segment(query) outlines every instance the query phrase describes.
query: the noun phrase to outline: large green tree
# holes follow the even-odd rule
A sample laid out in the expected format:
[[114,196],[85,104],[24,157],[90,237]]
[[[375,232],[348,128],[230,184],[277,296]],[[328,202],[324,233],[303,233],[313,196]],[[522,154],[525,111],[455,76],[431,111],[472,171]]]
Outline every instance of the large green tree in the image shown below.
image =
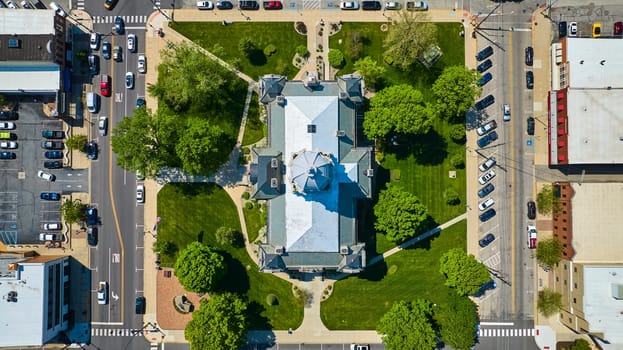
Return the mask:
[[367,56],[362,59],[357,60],[354,65],[355,70],[359,72],[359,74],[365,78],[365,82],[368,87],[373,87],[386,71],[386,68],[381,64],[380,64],[370,56]]
[[249,326],[246,302],[237,295],[230,293],[223,294],[211,294],[208,301],[203,300],[200,309],[192,313],[192,320],[187,323],[184,334],[186,339],[189,341],[191,350],[235,350],[240,348],[246,344],[246,334]]
[[440,305],[434,309],[434,317],[439,328],[440,335],[446,345],[449,345],[452,349],[461,350],[470,350],[475,343],[475,326],[478,322],[478,315],[475,304],[469,298],[461,297],[452,297],[445,305]]
[[477,74],[475,70],[468,69],[464,66],[453,66],[445,68],[443,72],[437,79],[433,85],[432,90],[436,100],[436,104],[440,115],[451,120],[461,117],[460,119],[464,120],[464,114],[473,104],[475,100],[480,94],[482,90],[477,84]]
[[401,301],[394,303],[392,307],[381,319],[377,325],[376,330],[381,336],[388,349],[395,350],[432,349],[436,346],[436,335],[432,325],[432,308],[429,302],[420,299],[415,301]]
[[436,44],[437,27],[430,20],[427,14],[422,12],[400,11],[398,14],[398,20],[394,21],[390,28],[384,41],[383,45],[386,50],[386,55],[391,57],[395,65],[404,70],[408,69],[417,61],[419,56],[430,47]]
[[392,86],[379,91],[370,101],[370,108],[365,114],[363,125],[365,135],[370,139],[383,139],[392,131],[405,134],[427,134],[432,128],[433,120],[436,115],[434,108],[425,103],[422,93],[409,85],[402,84]]
[[376,217],[375,228],[385,232],[387,239],[395,243],[399,243],[420,233],[424,230],[429,217],[428,210],[420,201],[416,196],[396,185],[388,184],[386,189],[381,191],[378,201],[374,208],[374,212]]
[[468,255],[463,249],[455,248],[446,252],[440,259],[440,273],[446,277],[445,285],[455,289],[458,294],[462,296],[476,293],[482,285],[491,280],[489,272],[485,265],[480,262],[471,254]]
[[82,221],[85,219],[85,215],[86,205],[81,202],[82,201],[69,199],[64,201],[61,205],[60,210],[62,214],[64,221],[70,225],[74,223]]
[[555,194],[554,187],[550,184],[548,184],[543,186],[541,190],[537,195],[537,206],[538,212],[544,215],[560,213],[562,209],[562,204],[560,198]]
[[546,288],[538,292],[537,308],[542,314],[546,316],[550,316],[558,312],[562,306],[562,295],[559,293],[553,290]]
[[174,266],[174,271],[180,282],[186,290],[199,293],[205,293],[215,290],[227,271],[227,266],[222,256],[208,246],[198,242],[193,242],[186,247],[179,255]]
[[557,237],[551,237],[544,239],[540,239],[537,244],[536,251],[536,257],[539,264],[547,266],[553,266],[561,260],[562,256],[563,249],[563,245]]
[[80,152],[85,152],[86,150],[86,145],[87,139],[86,135],[79,134],[77,135],[72,135],[68,137],[65,141],[65,145],[66,145],[68,149],[82,151]]
[[205,175],[214,172],[223,163],[227,160],[231,142],[228,138],[227,134],[217,125],[213,125],[209,120],[196,118],[189,118],[184,133],[182,134],[176,147],[176,152],[182,163],[183,168],[189,173],[195,175]]

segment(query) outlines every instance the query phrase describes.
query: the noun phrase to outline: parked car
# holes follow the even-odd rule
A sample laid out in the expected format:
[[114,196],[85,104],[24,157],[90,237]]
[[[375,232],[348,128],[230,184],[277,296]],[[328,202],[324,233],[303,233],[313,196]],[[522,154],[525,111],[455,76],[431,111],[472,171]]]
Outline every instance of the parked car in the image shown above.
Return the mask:
[[99,33],[95,32],[94,32],[90,34],[90,42],[89,40],[91,50],[97,50],[99,49],[100,41],[100,37]]
[[283,7],[283,5],[281,1],[264,1],[263,4],[263,8],[266,10],[281,10]]
[[491,157],[488,159],[479,166],[479,170],[482,172],[486,171],[491,168],[496,164],[496,159],[495,157]]
[[214,8],[214,4],[210,1],[198,1],[196,4],[198,10],[211,10]]
[[532,66],[533,64],[533,53],[534,55],[533,48],[531,47],[527,47],[525,50],[525,62],[527,66]]
[[537,243],[537,232],[536,227],[532,225],[528,225],[527,228],[527,244],[529,249],[536,249]]
[[510,121],[511,119],[511,114],[510,105],[508,104],[504,104],[503,107],[503,120],[506,121]]
[[484,72],[492,67],[492,61],[489,59],[487,59],[487,60],[481,63],[477,66],[477,71],[480,73],[484,73]]
[[532,136],[534,135],[535,127],[535,119],[531,116],[527,118],[527,133],[528,135]]
[[238,6],[240,10],[259,10],[260,7],[258,2],[253,0],[240,0]]
[[108,283],[104,281],[100,281],[98,284],[97,295],[98,304],[103,305],[109,304],[108,303]]
[[39,0],[35,0],[34,3],[35,8],[38,9],[47,9],[47,7]]
[[44,164],[44,168],[49,169],[57,169],[62,168],[62,162],[60,161],[45,161]]
[[86,211],[86,224],[90,226],[97,225],[99,220],[98,217],[98,212],[97,208],[92,207],[88,207]]
[[142,54],[138,56],[137,64],[139,73],[146,73],[146,59],[145,55]]
[[602,27],[601,23],[594,23],[592,26],[592,36],[593,38],[597,38],[601,36],[601,33]]
[[486,147],[486,146],[490,144],[494,141],[498,139],[498,135],[497,132],[494,131],[478,139],[477,143],[480,148]]
[[483,239],[479,240],[479,246],[483,248],[487,246],[492,242],[495,240],[495,236],[493,234],[489,233]]
[[359,9],[359,5],[358,2],[354,1],[341,1],[340,4],[340,9],[345,10],[357,10]]
[[144,180],[145,178],[145,177],[142,171],[141,170],[137,170],[136,173],[136,180]]
[[42,229],[46,231],[58,231],[62,229],[62,224],[59,222],[55,223],[45,223],[42,225]]
[[16,153],[12,152],[0,152],[0,159],[5,160],[11,160],[16,158]]
[[104,3],[104,7],[108,10],[112,10],[116,4],[118,0],[105,0]]
[[24,0],[20,2],[22,3],[21,4],[24,9],[34,9],[34,6],[29,2],[25,0]]
[[528,201],[527,206],[527,213],[528,219],[532,220],[536,219],[536,206],[535,202],[531,200],[532,201]]
[[362,2],[361,6],[362,10],[366,10],[368,11],[370,10],[375,11],[383,9],[380,1],[362,1]]
[[97,227],[88,227],[87,230],[87,243],[91,246],[96,246],[98,242],[98,231]]
[[135,313],[138,314],[145,314],[146,306],[146,300],[144,296],[138,296],[137,298],[136,296],[135,307]]
[[63,153],[60,151],[46,151],[44,154],[45,158],[50,159],[59,159],[63,158]]
[[399,2],[386,2],[385,5],[385,10],[400,10],[402,7],[401,3]]
[[479,215],[479,219],[481,222],[485,222],[489,220],[496,215],[496,213],[495,209],[491,208],[492,209],[489,209],[483,213]]
[[100,92],[102,96],[109,97],[111,94],[111,81],[109,76],[105,74],[102,74],[100,78]]
[[134,87],[134,74],[131,72],[127,72],[125,76],[125,87],[128,89],[133,89]]
[[15,124],[12,122],[0,122],[0,130],[11,130],[15,129]]
[[113,51],[113,60],[120,62],[123,60],[122,55],[122,51],[121,47],[117,45],[118,46],[114,46]]
[[56,12],[56,14],[62,17],[67,17],[67,13],[61,6],[54,2],[50,2],[49,5],[50,8]]
[[577,35],[578,29],[577,22],[570,22],[569,25],[569,31],[568,35],[571,37],[576,37]]
[[526,87],[529,89],[533,89],[534,85],[534,76],[532,71],[527,71],[526,74]]
[[88,59],[89,71],[92,76],[99,74],[99,56],[92,54],[88,56]]
[[217,9],[222,10],[228,10],[233,9],[233,3],[230,1],[225,0],[223,1],[217,1],[216,6]]
[[477,129],[477,134],[480,136],[482,136],[493,130],[497,128],[497,123],[495,120],[491,120]]
[[7,0],[7,3],[6,3],[9,8],[14,9],[18,9],[19,7],[11,0]]
[[492,80],[492,74],[490,73],[486,73],[477,81],[477,85],[481,87],[485,85],[490,81]]
[[474,297],[480,297],[484,295],[486,291],[495,289],[496,287],[497,289],[497,285],[494,280],[490,280],[490,281],[483,284],[476,293],[473,294]]
[[128,34],[127,39],[127,48],[128,52],[136,52],[137,48],[137,38],[135,34]]
[[44,180],[52,182],[56,179],[55,175],[48,172],[43,171],[39,170],[37,174],[38,177]]
[[495,200],[494,202],[493,198],[489,198],[484,201],[480,203],[479,203],[478,207],[480,211],[483,211],[489,208],[495,204]]
[[64,148],[64,146],[63,142],[57,141],[41,141],[41,147],[44,149],[55,150],[59,150]]
[[0,140],[13,140],[17,139],[17,135],[15,133],[7,132],[0,132]]
[[98,147],[97,143],[93,142],[88,142],[85,147],[86,149],[87,158],[91,160],[93,160],[97,159],[98,155]]
[[141,185],[137,185],[136,192],[136,199],[137,203],[143,203],[145,202],[144,191],[144,185],[140,184]]
[[144,98],[137,98],[136,105],[137,108],[140,108],[146,105],[146,102]]
[[558,23],[559,40],[567,36],[567,31],[568,25],[566,21],[562,21]]
[[490,183],[488,184],[478,191],[478,196],[479,198],[483,198],[494,190],[494,185]]
[[107,135],[108,121],[108,117],[106,116],[100,116],[99,119],[98,125],[99,135],[101,136],[105,136]]
[[494,52],[492,46],[487,46],[487,47],[480,51],[476,56],[477,61],[481,61],[491,56]]
[[428,8],[428,4],[424,1],[407,1],[406,4],[406,10],[411,11],[427,11],[429,7]]
[[0,120],[17,120],[18,118],[19,117],[17,112],[13,111],[0,111]]
[[61,196],[60,193],[54,192],[44,192],[40,193],[40,198],[43,200],[53,201],[57,201],[60,200]]
[[125,29],[125,25],[123,20],[120,16],[116,16],[114,20],[114,32],[115,34],[120,35],[124,34]]
[[350,346],[350,350],[368,350],[370,349],[369,345],[357,344],[351,344]]
[[42,133],[42,137],[49,139],[60,139],[64,138],[65,135],[63,131],[57,131],[47,130],[43,130]]
[[490,170],[490,171],[480,177],[478,181],[482,185],[486,184],[488,182],[496,176],[494,175],[496,175],[494,170]]
[[494,103],[495,101],[495,99],[493,95],[489,95],[484,98],[476,102],[475,106],[476,110],[480,110],[479,111],[483,110]]
[[623,22],[618,21],[620,22],[615,22],[614,25],[613,34],[616,36],[622,36],[623,34]]
[[102,44],[102,54],[103,58],[108,60],[109,59],[111,58],[111,43],[104,41]]
[[39,237],[40,241],[45,242],[45,241],[58,242],[64,241],[64,235],[60,233],[40,233]]
[[11,141],[1,141],[0,144],[0,149],[15,149],[18,147],[17,142]]

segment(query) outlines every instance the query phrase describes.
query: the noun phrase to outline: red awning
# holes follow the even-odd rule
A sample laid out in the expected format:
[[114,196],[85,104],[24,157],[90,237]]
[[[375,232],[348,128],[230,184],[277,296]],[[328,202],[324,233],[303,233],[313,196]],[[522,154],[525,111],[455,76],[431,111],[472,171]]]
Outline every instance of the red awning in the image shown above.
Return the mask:
[[565,97],[565,93],[563,92],[557,92],[557,99],[563,99]]
[[564,111],[565,110],[565,106],[561,104],[558,104],[557,110],[560,112],[560,111]]
[[558,117],[557,120],[559,124],[564,124],[565,122],[565,118],[563,117]]
[[558,155],[558,161],[563,161],[565,160],[565,156],[563,155]]
[[565,135],[565,130],[563,129],[558,129],[557,134],[560,135]]
[[565,145],[565,141],[558,141],[558,147],[564,147]]

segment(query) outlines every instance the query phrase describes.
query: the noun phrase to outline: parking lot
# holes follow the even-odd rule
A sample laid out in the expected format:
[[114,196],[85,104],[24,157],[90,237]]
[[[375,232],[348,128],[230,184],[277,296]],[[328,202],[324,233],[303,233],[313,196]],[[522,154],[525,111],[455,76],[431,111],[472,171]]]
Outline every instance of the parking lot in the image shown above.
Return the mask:
[[[60,120],[48,117],[44,114],[41,102],[37,102],[31,98],[14,103],[14,110],[18,112],[18,119],[13,121],[16,126],[11,132],[15,135],[16,149],[11,149],[16,155],[16,159],[0,161],[0,215],[0,239],[5,244],[33,244],[43,243],[39,240],[40,228],[44,223],[61,223],[60,206],[61,202],[54,200],[43,200],[39,197],[42,192],[54,192],[64,194],[76,191],[81,192],[87,191],[88,185],[87,170],[74,171],[68,168],[56,169],[44,169],[43,164],[46,160],[44,156],[45,150],[41,146],[41,141],[47,140],[42,137],[42,130],[61,131],[67,132],[67,125]],[[52,182],[41,179],[37,175],[38,170],[44,170],[56,176],[56,181]],[[67,150],[63,149],[63,158],[58,160],[67,165]]]

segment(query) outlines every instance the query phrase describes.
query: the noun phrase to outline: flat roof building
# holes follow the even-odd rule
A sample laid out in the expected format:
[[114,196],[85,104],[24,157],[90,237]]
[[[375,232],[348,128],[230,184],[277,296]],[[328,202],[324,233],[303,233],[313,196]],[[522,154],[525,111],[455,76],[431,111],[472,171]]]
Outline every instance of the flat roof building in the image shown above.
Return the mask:
[[371,198],[373,182],[373,157],[371,148],[357,146],[357,114],[363,99],[363,78],[351,75],[338,77],[336,81],[318,81],[314,75],[309,75],[305,81],[288,81],[284,76],[270,75],[260,78],[260,100],[268,110],[268,147],[255,148],[252,153],[251,181],[254,185],[253,198],[268,201],[267,230],[267,242],[259,245],[259,263],[261,271],[271,272],[288,270],[319,271],[326,269],[352,273],[362,271],[365,266],[365,244],[358,241],[357,232],[357,200]]

